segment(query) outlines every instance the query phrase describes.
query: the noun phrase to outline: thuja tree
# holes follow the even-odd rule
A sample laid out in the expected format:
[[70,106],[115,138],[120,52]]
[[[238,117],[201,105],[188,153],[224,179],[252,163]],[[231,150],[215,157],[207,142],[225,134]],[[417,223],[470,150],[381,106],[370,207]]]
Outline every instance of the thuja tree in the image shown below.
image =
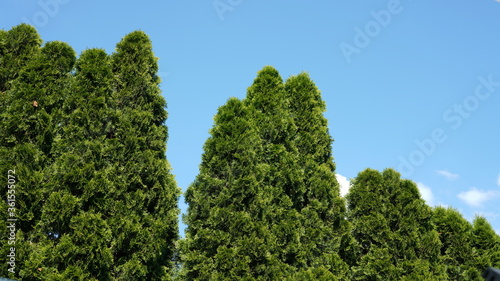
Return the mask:
[[272,203],[276,195],[270,187],[263,186],[263,178],[270,167],[260,162],[263,146],[254,122],[251,109],[237,99],[233,98],[220,108],[214,119],[215,123],[205,144],[200,172],[195,181],[186,191],[186,201],[189,205],[185,220],[187,224],[186,238],[182,244],[183,277],[187,280],[275,280],[281,278],[285,269],[276,256],[277,241],[270,231],[271,225],[269,218],[275,214]]
[[114,83],[113,106],[114,114],[110,120],[116,120],[116,123],[108,128],[108,138],[113,139],[113,146],[109,158],[113,165],[109,173],[113,179],[113,188],[107,192],[113,200],[111,207],[112,216],[106,220],[112,231],[112,240],[113,269],[111,274],[117,279],[152,280],[163,280],[168,278],[171,269],[174,250],[174,244],[178,237],[178,226],[177,219],[178,213],[177,200],[180,192],[170,171],[170,165],[166,158],[166,143],[168,134],[165,122],[167,117],[165,100],[160,94],[157,59],[153,53],[151,40],[144,32],[136,31],[125,36],[117,46],[116,51],[112,56],[112,69],[115,79]]
[[62,112],[65,117],[61,122],[61,128],[53,146],[54,162],[47,171],[51,176],[46,185],[47,198],[42,208],[41,221],[35,226],[38,240],[32,247],[32,254],[27,262],[27,268],[40,268],[36,272],[28,271],[30,277],[45,280],[110,280],[112,260],[111,249],[111,230],[106,220],[113,215],[108,205],[115,200],[107,195],[113,188],[113,182],[107,174],[112,164],[109,160],[109,153],[113,146],[107,137],[109,129],[106,121],[111,114],[110,109],[113,78],[109,56],[102,50],[92,49],[83,52],[76,64],[76,73],[70,90],[71,94],[65,99]]
[[292,140],[296,128],[289,110],[289,104],[285,94],[283,81],[277,70],[268,66],[259,71],[253,83],[248,89],[246,98],[243,102],[252,109],[252,118],[257,127],[258,134],[262,142],[262,151],[258,156],[259,162],[267,167],[262,179],[261,188],[270,190],[273,195],[270,202],[274,210],[270,215],[269,228],[272,236],[276,239],[278,247],[272,254],[283,264],[290,268],[284,272],[284,276],[291,277],[295,272],[306,269],[310,266],[308,253],[303,244],[302,217],[299,209],[294,206],[297,197],[303,196],[304,190],[299,186],[304,176],[301,170],[298,151]]
[[[328,129],[328,123],[323,114],[326,110],[326,106],[318,89],[307,73],[303,73],[288,78],[284,86],[285,97],[288,103],[287,110],[292,118],[294,126],[288,134],[292,144],[292,150],[298,162],[294,163],[297,171],[291,175],[300,175],[290,185],[286,191],[292,200],[294,208],[300,213],[303,232],[298,246],[301,250],[302,264],[297,264],[301,270],[312,268],[317,269],[322,268],[327,270],[337,277],[344,279],[348,278],[346,266],[339,257],[339,253],[341,241],[347,234],[347,223],[345,219],[345,201],[340,197],[339,186],[335,176],[335,164],[333,160],[331,145],[333,141]],[[282,169],[287,166],[293,166],[288,163],[283,163]],[[285,178],[293,178],[290,174]]]
[[306,73],[290,78],[284,84],[277,70],[268,66],[261,70],[248,92],[245,102],[255,109],[255,118],[264,146],[264,152],[260,160],[271,168],[264,179],[264,183],[272,187],[277,192],[272,205],[282,209],[281,216],[274,218],[275,226],[272,230],[280,244],[280,250],[277,254],[281,261],[294,269],[291,279],[299,276],[313,276],[330,279],[343,275],[344,266],[338,255],[339,241],[345,227],[344,214],[345,206],[339,195],[339,188],[334,174],[335,168],[331,151],[332,139],[328,132],[327,122],[324,117],[325,105],[317,88]]
[[[215,125],[206,144],[199,176],[188,189],[185,197],[190,206],[186,218],[188,226],[186,239],[183,244],[184,275],[189,279],[239,279],[258,280],[281,279],[301,280],[316,279],[333,280],[343,266],[337,254],[339,239],[335,238],[338,233],[343,202],[338,197],[338,185],[333,174],[334,168],[330,147],[331,139],[327,132],[326,123],[322,116],[324,105],[317,90],[309,79],[292,81],[286,88],[278,72],[273,67],[264,67],[248,90],[247,97],[243,102],[233,99],[225,106],[220,108],[215,120]],[[302,129],[309,138],[318,137],[323,147],[304,149],[299,133]],[[314,111],[313,116],[302,112],[296,113],[289,99],[295,98],[306,103],[306,107]],[[294,116],[300,125],[310,122],[320,125],[310,130],[306,127],[298,128]]]
[[480,273],[474,267],[477,258],[477,254],[472,245],[472,225],[456,210],[452,208],[436,207],[433,212],[433,220],[439,235],[441,242],[441,254],[448,273],[449,280],[481,280]]
[[476,216],[473,222],[472,229],[472,245],[476,251],[477,257],[475,266],[477,270],[481,273],[488,267],[493,267],[500,268],[500,238],[498,234],[494,231],[490,223],[484,217],[480,216]]
[[357,252],[358,258],[353,265],[353,280],[443,280],[447,278],[444,266],[441,263],[439,250],[441,246],[438,235],[432,222],[432,214],[431,210],[420,197],[416,184],[408,180],[401,179],[399,173],[391,169],[385,170],[381,173],[375,170],[367,169],[359,174],[354,180],[347,198],[348,202],[348,218],[353,225],[352,235],[357,243]]
[[17,221],[16,225],[17,237],[16,244],[17,266],[16,277],[28,276],[37,269],[24,264],[34,252],[30,245],[37,244],[35,224],[40,220],[43,206],[47,197],[46,185],[50,175],[46,170],[53,162],[52,150],[54,137],[60,129],[60,124],[64,117],[61,111],[63,100],[68,96],[71,83],[71,73],[75,60],[75,52],[67,44],[59,42],[49,42],[41,50],[20,72],[17,78],[11,82],[6,100],[7,105],[2,114],[1,130],[2,138],[2,175],[6,169],[14,169],[17,175],[16,202]]
[[[243,101],[232,99],[218,111],[210,137],[205,144],[200,172],[195,181],[186,191],[186,201],[189,205],[188,213],[185,219],[188,226],[185,240],[182,244],[183,276],[188,280],[273,280],[282,279],[296,270],[284,261],[285,257],[290,248],[288,240],[295,238],[298,219],[296,211],[292,208],[292,201],[283,193],[284,183],[279,180],[286,171],[281,171],[273,177],[273,173],[278,172],[273,162],[282,160],[282,156],[288,153],[284,145],[274,145],[270,140],[283,143],[287,138],[286,126],[293,125],[290,118],[282,114],[281,118],[288,118],[288,124],[267,114],[276,110],[276,117],[285,110],[278,104],[283,96],[282,81],[277,72],[270,68],[261,71],[249,90],[247,99]],[[287,224],[284,218],[289,218]]]

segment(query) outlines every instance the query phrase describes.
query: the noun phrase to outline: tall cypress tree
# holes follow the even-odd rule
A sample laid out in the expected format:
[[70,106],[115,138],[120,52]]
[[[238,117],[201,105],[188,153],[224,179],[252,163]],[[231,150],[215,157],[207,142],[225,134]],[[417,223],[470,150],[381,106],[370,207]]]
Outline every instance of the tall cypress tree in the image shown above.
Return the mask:
[[116,125],[110,127],[109,138],[115,139],[115,146],[109,160],[115,164],[110,172],[114,180],[114,186],[109,195],[115,200],[112,207],[113,217],[107,220],[113,235],[112,250],[114,261],[113,275],[118,279],[145,279],[154,280],[167,279],[171,268],[175,242],[178,237],[178,228],[177,219],[178,213],[177,200],[180,192],[170,171],[170,166],[166,158],[166,142],[168,135],[165,123],[167,117],[165,100],[161,95],[161,91],[159,87],[160,79],[157,74],[158,68],[157,59],[154,55],[151,40],[144,32],[136,31],[125,36],[117,46],[116,51],[112,56],[112,68],[115,78],[113,99]]
[[446,279],[445,269],[440,263],[439,249],[441,244],[432,222],[431,210],[420,197],[416,184],[408,180],[400,179],[400,174],[390,168],[381,173],[371,169],[367,169],[359,174],[355,179],[347,196],[348,204],[348,218],[353,225],[353,235],[358,245],[359,256],[353,267],[354,280],[442,280]]
[[32,58],[20,72],[16,79],[11,82],[6,100],[7,105],[2,115],[1,129],[2,139],[2,174],[6,174],[6,169],[15,170],[17,175],[16,199],[17,217],[16,228],[17,232],[16,251],[18,258],[18,270],[15,277],[30,276],[36,269],[25,263],[30,255],[35,254],[32,250],[32,245],[37,245],[38,240],[35,227],[40,220],[43,206],[47,197],[46,185],[50,175],[46,170],[53,162],[53,140],[61,126],[63,115],[61,111],[63,100],[68,96],[71,83],[71,73],[75,60],[75,51],[63,42],[48,42],[41,50],[39,54]]

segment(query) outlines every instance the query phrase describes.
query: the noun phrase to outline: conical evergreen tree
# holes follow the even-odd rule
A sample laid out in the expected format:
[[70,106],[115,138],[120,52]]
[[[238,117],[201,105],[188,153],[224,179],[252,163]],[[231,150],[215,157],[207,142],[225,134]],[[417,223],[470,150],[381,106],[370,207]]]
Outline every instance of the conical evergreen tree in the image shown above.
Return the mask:
[[346,266],[338,256],[341,240],[347,233],[347,222],[345,218],[345,202],[340,196],[339,185],[335,176],[335,164],[333,160],[331,144],[333,140],[329,133],[327,119],[322,115],[326,110],[326,106],[317,87],[306,72],[288,79],[284,85],[286,98],[288,102],[288,111],[291,116],[295,126],[289,134],[298,160],[296,174],[300,174],[298,180],[293,183],[288,191],[289,196],[293,200],[295,209],[301,213],[303,231],[300,246],[305,251],[306,263],[305,268],[317,268],[322,266],[340,278],[347,278]]
[[263,177],[270,168],[259,162],[263,147],[254,123],[252,111],[239,100],[233,98],[220,108],[215,118],[215,124],[211,131],[211,136],[205,144],[200,172],[195,181],[186,191],[186,202],[190,204],[185,219],[188,226],[185,239],[182,244],[183,276],[186,280],[276,280],[281,278],[284,270],[274,254],[276,250],[276,242],[269,229],[271,228],[269,218],[275,214],[271,202],[275,196],[270,189],[262,186]]
[[[294,80],[286,88],[278,72],[273,67],[265,67],[258,75],[243,102],[233,99],[220,109],[215,119],[216,123],[206,144],[200,172],[194,184],[187,189],[186,198],[189,207],[186,219],[188,226],[186,239],[183,244],[183,255],[185,275],[188,280],[230,279],[267,280],[283,279],[298,280],[316,279],[331,280],[341,275],[342,262],[337,253],[344,205],[338,194],[338,186],[333,172],[334,166],[330,149],[331,141],[323,115],[324,105],[315,86],[306,75]],[[293,97],[299,103],[305,100],[313,100],[308,106],[315,112],[311,115],[302,112],[296,113],[290,101]],[[318,137],[323,146],[304,149],[298,131],[310,138]],[[294,117],[301,121],[300,125],[310,122],[319,125],[310,129],[297,127]],[[261,249],[259,254],[252,249]]]
[[480,216],[476,216],[473,222],[472,235],[472,245],[475,249],[477,256],[475,268],[481,273],[488,267],[493,267],[500,268],[500,239],[499,235],[495,232],[488,221],[484,217]]
[[115,200],[112,209],[113,217],[107,220],[112,230],[112,252],[114,259],[113,276],[118,279],[151,280],[166,280],[172,267],[172,259],[174,251],[174,244],[178,237],[178,225],[177,220],[178,212],[177,201],[180,192],[170,171],[170,166],[166,158],[166,142],[168,135],[165,123],[167,117],[165,100],[160,94],[157,59],[153,54],[151,41],[144,32],[136,31],[124,37],[117,47],[112,57],[112,68],[115,79],[113,99],[116,123],[109,128],[109,138],[116,140],[109,160],[115,164],[110,174],[113,178],[115,188],[111,190],[109,196]]
[[290,134],[294,132],[296,128],[288,108],[288,101],[285,95],[283,81],[277,70],[267,65],[258,74],[252,85],[248,89],[246,98],[244,102],[252,111],[252,118],[262,143],[262,150],[258,156],[259,162],[267,168],[262,179],[261,188],[268,190],[273,195],[270,200],[273,211],[268,218],[271,235],[276,239],[278,248],[272,254],[284,265],[288,267],[281,276],[291,276],[299,269],[308,268],[308,259],[307,254],[301,244],[303,238],[301,234],[302,223],[299,211],[294,206],[295,197],[301,196],[298,184],[302,179],[303,175],[300,170],[298,158],[298,152],[292,141]]
[[440,237],[442,244],[440,249],[443,262],[447,269],[449,280],[482,280],[480,273],[475,267],[477,254],[472,244],[472,225],[456,210],[452,208],[436,207],[433,212],[433,220]]
[[298,272],[319,273],[325,271],[338,276],[343,276],[343,264],[338,255],[339,241],[345,227],[344,215],[345,205],[339,194],[338,184],[334,175],[335,167],[331,152],[332,139],[328,132],[327,122],[323,115],[325,106],[320,93],[307,74],[303,73],[287,80],[284,85],[278,71],[269,66],[261,70],[253,85],[249,88],[246,103],[255,108],[255,120],[264,143],[264,154],[261,159],[271,168],[264,182],[275,189],[277,195],[274,205],[285,210],[282,217],[275,219],[277,226],[274,232],[279,239],[281,249],[279,254],[283,262],[292,267]]
[[355,179],[347,196],[348,204],[348,218],[353,225],[353,236],[358,244],[358,258],[353,267],[354,280],[442,280],[446,279],[445,269],[440,263],[439,249],[441,245],[431,217],[431,210],[420,197],[419,191],[412,181],[400,179],[400,174],[390,168],[381,173],[371,169],[367,169],[359,174]]
[[16,278],[29,275],[37,269],[24,263],[32,253],[30,245],[37,243],[35,226],[40,220],[43,206],[47,197],[45,186],[50,176],[47,169],[53,161],[52,149],[54,137],[61,128],[63,117],[61,110],[64,99],[68,96],[72,78],[70,72],[73,68],[75,60],[75,52],[67,44],[59,42],[49,42],[42,48],[40,53],[30,60],[14,81],[10,82],[6,103],[7,105],[1,115],[1,129],[2,151],[1,164],[2,174],[6,174],[6,170],[15,170],[17,175],[16,202],[17,216],[16,229],[17,233],[16,250],[18,258]]

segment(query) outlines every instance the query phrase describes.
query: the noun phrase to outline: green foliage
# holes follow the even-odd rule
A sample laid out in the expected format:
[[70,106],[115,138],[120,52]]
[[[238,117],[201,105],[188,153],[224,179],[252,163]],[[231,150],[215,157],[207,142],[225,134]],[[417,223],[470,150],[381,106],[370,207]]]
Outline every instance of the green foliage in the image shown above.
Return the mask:
[[381,173],[371,169],[367,169],[359,174],[354,181],[347,197],[348,203],[348,219],[352,224],[352,234],[357,244],[357,249],[353,248],[358,258],[352,266],[355,280],[441,280],[447,277],[440,262],[439,249],[441,245],[437,234],[432,223],[432,214],[431,210],[420,197],[419,192],[415,184],[408,180],[400,179],[400,174],[390,168]]
[[1,30],[0,33],[0,92],[4,92],[10,87],[10,83],[18,77],[20,72],[28,63],[40,50],[42,41],[39,36],[35,28],[26,24],[21,24],[7,31]]
[[256,127],[252,120],[251,109],[236,99],[230,99],[227,104],[219,108],[210,137],[205,144],[200,172],[195,181],[188,189],[185,196],[189,206],[188,213],[185,219],[188,226],[186,237],[182,244],[182,258],[184,265],[182,276],[187,280],[232,280],[237,279],[248,280],[276,278],[280,274],[275,256],[271,255],[277,246],[271,233],[268,217],[273,215],[271,201],[273,195],[270,188],[261,187],[261,182],[268,167],[258,162],[262,149],[262,142],[259,138]]
[[433,220],[442,243],[441,250],[441,254],[449,276],[449,280],[481,280],[480,273],[474,267],[474,261],[477,257],[476,252],[472,244],[472,225],[466,220],[462,216],[457,210],[451,208],[437,207],[434,209]]
[[333,160],[331,144],[333,140],[329,134],[327,121],[323,114],[326,110],[325,102],[321,99],[321,94],[307,73],[302,73],[288,79],[284,85],[285,95],[287,102],[287,110],[292,118],[294,126],[288,133],[292,144],[292,160],[282,164],[279,169],[286,167],[293,167],[295,171],[283,176],[284,181],[291,179],[290,188],[285,190],[286,194],[290,197],[296,210],[300,213],[302,226],[305,231],[302,234],[301,243],[297,246],[307,251],[305,263],[305,267],[316,268],[321,265],[327,268],[338,276],[344,276],[345,265],[338,256],[341,239],[346,235],[347,229],[345,218],[345,202],[340,196],[339,185],[335,176],[335,164]]
[[443,261],[447,268],[449,280],[483,280],[481,273],[488,267],[500,267],[500,240],[498,236],[484,217],[478,216],[474,219],[473,224],[469,222],[456,210],[452,208],[437,207],[434,210],[433,220],[442,242],[441,253]]
[[[133,32],[118,43],[116,53],[109,57],[102,49],[86,49],[77,61],[74,52],[66,43],[50,42],[29,58],[23,58],[28,63],[15,75],[12,69],[4,79],[14,76],[6,95],[7,105],[2,117],[1,130],[2,173],[15,168],[20,185],[17,190],[18,226],[16,252],[19,258],[15,277],[29,280],[168,280],[178,233],[177,218],[178,213],[177,202],[179,192],[165,156],[167,136],[165,102],[159,88],[159,80],[156,74],[158,68],[149,39],[143,32]],[[2,51],[7,47],[5,36],[8,32],[0,33]],[[2,254],[8,250],[2,247]]]
[[477,254],[477,258],[475,267],[482,273],[485,269],[489,267],[493,267],[500,268],[500,238],[493,229],[488,221],[484,217],[480,216],[476,216],[473,222],[472,231],[472,245],[475,249]]
[[174,253],[174,244],[178,237],[177,217],[178,213],[177,203],[179,190],[171,173],[170,165],[165,157],[166,150],[167,128],[164,123],[167,117],[165,108],[166,104],[159,88],[160,80],[156,73],[158,69],[157,60],[153,53],[151,41],[147,35],[140,31],[134,31],[123,38],[112,57],[112,69],[115,80],[114,88],[117,90],[112,94],[114,114],[111,119],[117,121],[108,134],[113,146],[110,152],[110,160],[113,164],[109,171],[115,187],[108,194],[113,201],[110,211],[113,216],[108,220],[113,236],[114,273],[117,279],[131,279],[164,280],[169,278],[169,272],[173,265],[171,260]]
[[[200,173],[186,192],[186,201],[190,204],[185,220],[188,225],[186,240],[182,241],[183,276],[188,280],[235,280],[272,280],[285,278],[306,279],[312,277],[326,280],[343,274],[348,269],[338,255],[340,237],[345,231],[344,206],[334,174],[335,165],[331,156],[331,141],[323,115],[324,105],[315,86],[306,74],[302,74],[284,83],[278,72],[273,67],[266,67],[259,72],[252,86],[248,88],[247,98],[243,101],[232,99],[218,111],[210,137],[205,144]],[[319,145],[312,147],[306,142],[316,138]],[[312,113],[298,109],[302,102]]]
[[[68,89],[71,83],[70,73],[75,60],[75,51],[65,43],[55,41],[47,43],[39,52],[33,51],[33,57],[29,59],[23,58],[29,62],[21,69],[14,81],[9,82],[9,87],[5,101],[6,105],[1,115],[0,133],[2,158],[1,167],[2,175],[6,175],[8,170],[15,170],[18,184],[16,190],[16,212],[17,216],[16,231],[22,232],[25,239],[16,239],[16,255],[18,253],[17,274],[23,274],[19,269],[24,269],[31,251],[31,246],[36,238],[37,230],[35,226],[40,220],[43,207],[47,198],[45,187],[51,175],[47,172],[54,159],[52,152],[53,139],[59,129],[59,125],[63,117],[60,111],[64,99],[69,93]],[[16,70],[12,68],[9,77],[13,77]],[[22,29],[32,30],[23,24]],[[35,39],[39,36],[30,35]],[[13,45],[19,44],[14,41]]]
[[[0,30],[0,174],[7,175],[7,170],[16,170],[16,270],[13,275],[3,266],[0,275],[22,280],[356,280],[482,280],[480,274],[487,266],[500,267],[500,238],[485,218],[478,215],[471,224],[455,209],[439,207],[432,209],[424,203],[415,184],[391,169],[380,172],[370,169],[361,172],[353,182],[347,201],[340,197],[327,121],[324,115],[326,106],[317,87],[305,72],[284,81],[276,69],[267,65],[258,74],[243,100],[232,98],[218,110],[210,136],[205,144],[199,174],[186,192],[188,211],[184,219],[187,224],[186,238],[178,241],[177,202],[180,193],[165,155],[168,136],[166,104],[159,87],[158,66],[150,38],[142,31],[131,32],[117,44],[115,53],[108,55],[103,49],[87,49],[77,59],[74,50],[65,43],[55,41],[44,44],[33,27],[22,23],[8,31]],[[0,254],[5,257],[12,246],[2,242]],[[8,205],[3,200],[0,210],[5,221]]]

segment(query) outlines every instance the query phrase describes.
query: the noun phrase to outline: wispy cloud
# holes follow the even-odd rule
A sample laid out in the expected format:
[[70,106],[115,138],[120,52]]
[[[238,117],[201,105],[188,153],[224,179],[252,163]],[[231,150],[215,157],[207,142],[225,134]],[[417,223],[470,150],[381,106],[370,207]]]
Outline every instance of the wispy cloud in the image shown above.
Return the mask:
[[454,174],[448,171],[444,170],[437,170],[436,172],[441,175],[448,179],[449,180],[454,180],[458,178],[459,176],[458,174]]
[[336,178],[339,183],[340,187],[340,195],[343,197],[348,193],[350,188],[350,184],[349,180],[345,177],[339,174],[335,174]]
[[424,199],[428,205],[432,206],[434,203],[434,196],[430,187],[427,186],[422,183],[418,182],[417,185],[418,188],[422,197],[422,199]]
[[497,181],[497,185],[500,186],[500,175],[499,173]]
[[499,193],[495,191],[490,190],[490,191],[479,190],[479,189],[473,187],[468,191],[462,192],[457,195],[460,199],[470,206],[475,207],[482,207],[483,203],[496,197],[500,194]]

